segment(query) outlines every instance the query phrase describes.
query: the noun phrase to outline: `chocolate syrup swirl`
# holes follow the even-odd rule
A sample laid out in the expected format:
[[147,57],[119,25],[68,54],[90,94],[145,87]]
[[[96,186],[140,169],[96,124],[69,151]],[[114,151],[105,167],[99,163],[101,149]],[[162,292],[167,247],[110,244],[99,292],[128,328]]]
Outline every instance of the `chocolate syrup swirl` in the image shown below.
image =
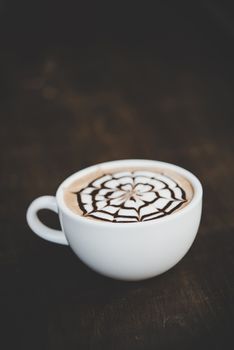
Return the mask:
[[104,221],[120,223],[125,223],[154,220],[171,214],[182,206],[187,201],[185,192],[181,186],[173,179],[163,174],[146,171],[126,171],[110,174],[106,174],[99,177],[92,181],[84,188],[75,193],[77,197],[78,204],[84,216]]

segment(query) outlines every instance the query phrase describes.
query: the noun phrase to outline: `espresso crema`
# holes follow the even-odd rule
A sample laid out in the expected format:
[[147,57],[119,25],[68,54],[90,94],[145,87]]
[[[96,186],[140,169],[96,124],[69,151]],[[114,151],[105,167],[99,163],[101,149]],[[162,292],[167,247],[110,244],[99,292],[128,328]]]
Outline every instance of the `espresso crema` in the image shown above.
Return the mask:
[[174,171],[152,167],[124,167],[126,168],[107,169],[105,170],[101,169],[79,178],[73,181],[68,187],[64,189],[64,200],[67,207],[75,213],[88,219],[118,223],[129,223],[156,220],[160,218],[168,216],[177,211],[185,207],[191,200],[193,196],[193,187],[187,179]]

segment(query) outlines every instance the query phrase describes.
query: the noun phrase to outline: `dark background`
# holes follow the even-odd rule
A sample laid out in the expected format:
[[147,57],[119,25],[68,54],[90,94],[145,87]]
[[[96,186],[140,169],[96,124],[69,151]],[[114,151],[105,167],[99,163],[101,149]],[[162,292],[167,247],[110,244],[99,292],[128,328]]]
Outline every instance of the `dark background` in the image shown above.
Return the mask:
[[[233,126],[234,50],[234,9],[231,1],[157,1],[153,2],[117,1],[102,2],[98,1],[9,1],[0,1],[0,141],[1,156],[0,187],[1,244],[0,257],[1,349],[48,349],[52,350],[79,349],[228,349],[233,347],[234,295],[234,206],[233,202],[234,150]],[[25,222],[25,213],[28,205],[35,197],[45,194],[54,194],[59,183],[70,174],[82,168],[99,162],[124,158],[144,158],[168,161],[189,169],[199,177],[204,187],[204,208],[202,222],[196,241],[187,256],[169,272],[150,280],[134,283],[115,281],[98,275],[83,265],[68,248],[44,241],[32,233]],[[59,227],[57,217],[50,213],[41,213],[41,218],[52,226]]]

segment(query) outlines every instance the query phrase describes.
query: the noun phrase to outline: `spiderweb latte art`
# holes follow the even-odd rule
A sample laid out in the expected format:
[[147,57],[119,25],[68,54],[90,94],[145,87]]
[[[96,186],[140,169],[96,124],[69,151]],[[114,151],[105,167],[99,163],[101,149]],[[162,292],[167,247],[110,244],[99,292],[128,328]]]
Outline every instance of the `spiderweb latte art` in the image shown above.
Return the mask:
[[186,193],[184,189],[173,179],[164,174],[147,171],[123,171],[119,172],[104,174],[89,183],[78,191],[73,192],[76,196],[78,205],[84,217],[105,221],[120,223],[126,223],[148,221],[153,220],[167,216],[177,210],[187,202]]

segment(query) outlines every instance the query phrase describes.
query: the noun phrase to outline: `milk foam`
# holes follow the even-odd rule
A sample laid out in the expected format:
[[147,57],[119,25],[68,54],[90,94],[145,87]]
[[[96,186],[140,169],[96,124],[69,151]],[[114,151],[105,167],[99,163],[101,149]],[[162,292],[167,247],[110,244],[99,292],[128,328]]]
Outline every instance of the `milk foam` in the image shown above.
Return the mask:
[[76,196],[78,206],[80,210],[80,214],[88,218],[92,218],[98,220],[120,223],[121,222],[127,223],[154,220],[169,215],[186,204],[189,200],[185,190],[173,176],[173,178],[163,173],[144,170],[133,170],[131,171],[126,170],[109,173],[105,173],[91,181],[83,187],[78,190],[72,190],[72,194]]

